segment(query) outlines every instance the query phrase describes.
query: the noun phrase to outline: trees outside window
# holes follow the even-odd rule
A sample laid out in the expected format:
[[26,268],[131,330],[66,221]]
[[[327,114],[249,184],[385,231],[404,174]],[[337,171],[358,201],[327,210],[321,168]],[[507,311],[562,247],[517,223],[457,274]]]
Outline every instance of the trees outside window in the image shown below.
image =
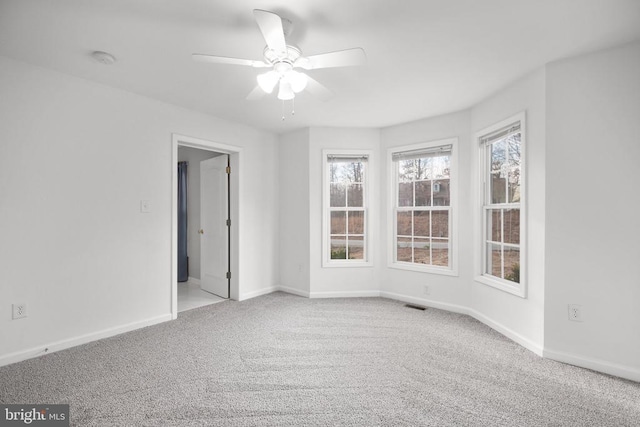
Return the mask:
[[324,155],[324,223],[323,266],[352,266],[360,264],[370,264],[370,260],[368,244],[369,236],[369,193],[368,189],[369,173],[369,154],[355,151],[326,151]]
[[453,192],[452,180],[453,168],[452,155],[455,139],[431,143],[419,144],[397,149],[391,152],[392,198],[392,250],[391,267],[431,272],[453,273],[453,247],[452,243],[453,209]]
[[481,179],[482,208],[481,274],[479,281],[521,296],[525,296],[524,279],[522,272],[524,265],[522,252],[524,224],[524,114],[511,121],[494,126],[482,132],[479,138]]

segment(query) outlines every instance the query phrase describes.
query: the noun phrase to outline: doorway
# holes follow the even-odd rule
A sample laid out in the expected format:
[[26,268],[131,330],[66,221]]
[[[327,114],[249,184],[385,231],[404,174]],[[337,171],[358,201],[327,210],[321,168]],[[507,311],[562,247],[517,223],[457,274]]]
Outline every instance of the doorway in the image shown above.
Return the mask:
[[[237,223],[239,207],[237,179],[240,152],[238,148],[209,141],[173,134],[172,166],[172,266],[171,289],[171,312],[174,319],[180,311],[230,299],[238,299],[238,292],[237,267],[238,241]],[[185,224],[178,210],[187,211]],[[182,162],[180,168],[183,173],[178,173],[178,162]],[[182,197],[186,186],[186,199]]]

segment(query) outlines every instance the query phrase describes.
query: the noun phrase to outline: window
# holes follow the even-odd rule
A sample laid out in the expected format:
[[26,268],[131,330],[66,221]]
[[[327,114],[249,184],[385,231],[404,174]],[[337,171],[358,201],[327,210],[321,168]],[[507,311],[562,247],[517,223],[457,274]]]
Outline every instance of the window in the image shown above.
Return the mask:
[[370,156],[369,152],[347,152],[334,150],[330,152],[324,151],[324,212],[323,266],[348,266],[371,265],[368,246],[368,229],[370,221],[368,207],[369,202],[368,179]]
[[456,139],[390,149],[392,188],[390,198],[392,202],[391,225],[392,234],[391,239],[393,248],[390,260],[390,267],[447,274],[454,274],[454,257],[452,241],[454,219],[453,202],[455,193],[453,183],[455,163],[452,155]]
[[523,255],[522,251],[524,228],[524,114],[523,114],[485,130],[479,134],[482,187],[482,206],[481,275],[478,281],[524,297],[525,293],[523,269]]

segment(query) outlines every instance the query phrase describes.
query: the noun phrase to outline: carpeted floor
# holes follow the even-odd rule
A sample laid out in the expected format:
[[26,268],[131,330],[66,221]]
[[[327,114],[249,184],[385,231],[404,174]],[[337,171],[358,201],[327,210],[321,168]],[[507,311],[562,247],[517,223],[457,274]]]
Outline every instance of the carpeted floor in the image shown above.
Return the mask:
[[339,299],[306,299],[279,292],[242,302],[226,302],[181,313],[177,320],[0,368],[0,403],[70,403],[72,426],[245,426],[262,425],[285,426],[599,426],[640,426],[640,384],[540,358],[470,317],[433,309],[420,311],[405,307],[400,302],[379,298]]

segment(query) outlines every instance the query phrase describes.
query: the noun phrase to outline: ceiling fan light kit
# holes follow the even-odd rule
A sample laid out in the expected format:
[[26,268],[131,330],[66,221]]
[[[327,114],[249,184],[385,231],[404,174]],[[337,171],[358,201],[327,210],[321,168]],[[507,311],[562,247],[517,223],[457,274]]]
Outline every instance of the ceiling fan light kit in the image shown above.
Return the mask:
[[192,54],[194,60],[221,64],[250,66],[256,68],[272,68],[270,70],[257,76],[257,84],[261,91],[255,89],[249,94],[248,99],[257,99],[262,94],[271,94],[278,85],[277,98],[283,101],[293,100],[296,94],[308,89],[311,93],[326,99],[330,97],[331,92],[319,82],[294,68],[301,68],[305,70],[362,65],[366,64],[366,56],[363,48],[356,48],[304,57],[300,48],[286,43],[286,36],[291,32],[292,22],[272,12],[256,9],[253,12],[258,26],[267,44],[263,51],[264,61],[233,58],[202,54]]

